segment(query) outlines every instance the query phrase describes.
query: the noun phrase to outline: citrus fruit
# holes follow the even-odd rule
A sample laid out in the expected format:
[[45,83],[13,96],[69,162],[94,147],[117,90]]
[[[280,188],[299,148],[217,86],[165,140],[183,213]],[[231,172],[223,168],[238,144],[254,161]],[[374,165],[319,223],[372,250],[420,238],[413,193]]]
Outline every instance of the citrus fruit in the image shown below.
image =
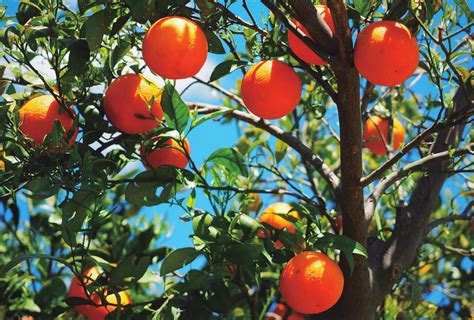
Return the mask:
[[329,309],[336,304],[342,294],[344,283],[344,279],[343,274],[337,263],[324,254],[317,252],[310,252],[306,251],[299,254],[292,258],[284,268],[280,280],[280,291],[283,298],[290,307],[298,313],[307,314],[314,314],[323,312]]
[[364,146],[370,150],[373,153],[377,155],[387,155],[387,147],[391,151],[397,150],[404,141],[405,135],[405,130],[400,121],[395,118],[393,119],[392,132],[391,136],[393,143],[392,145],[388,135],[390,122],[390,118],[384,118],[376,115],[368,118],[364,126],[364,133],[363,137],[364,141]]
[[[188,142],[185,138],[184,143],[185,151],[178,142],[172,139],[168,139],[163,142],[158,136],[153,138],[148,138],[148,146],[142,145],[141,152],[142,161],[147,169],[154,169],[160,166],[171,166],[184,169],[189,161],[185,153],[190,154],[190,147]],[[157,148],[153,149],[153,144],[156,144]]]
[[[284,216],[288,215],[296,219],[300,219],[299,213],[286,203],[282,202],[278,202],[271,205],[264,210],[260,218],[260,222],[265,223],[277,230],[281,230],[285,229],[291,233],[295,233],[296,229],[292,222]],[[285,245],[280,241],[278,239],[275,243],[276,248],[281,248]],[[269,234],[263,230],[259,230],[259,236],[263,238]]]
[[[100,297],[98,293],[90,293],[90,300],[93,304],[76,305],[74,308],[78,314],[84,315],[90,320],[103,320],[108,314],[116,309],[119,302],[118,296],[120,299],[120,305],[124,306],[130,304],[131,300],[127,293],[124,290],[114,294],[107,294],[107,290],[104,291],[105,297],[108,304],[103,306]],[[88,286],[94,282],[100,274],[100,271],[96,268],[93,267],[88,269],[83,273],[84,277],[81,279],[74,277],[71,282],[68,293],[68,297],[82,298],[88,301],[88,297],[84,289],[84,286]]]
[[152,71],[162,77],[170,79],[182,79],[194,76],[202,67],[206,61],[208,50],[208,43],[205,35],[201,28],[193,21],[184,17],[176,16],[170,16],[157,20],[147,32],[143,41],[142,51],[145,62]]
[[280,118],[292,112],[296,107],[301,97],[302,84],[300,78],[292,68],[283,62],[276,60],[266,60],[254,64],[246,73],[242,81],[241,90],[242,98],[248,110],[257,116],[266,119],[275,119]]
[[[39,95],[28,100],[19,110],[20,120],[21,124],[19,128],[24,135],[32,139],[37,147],[42,144],[45,137],[52,132],[55,121],[59,121],[67,134],[73,128],[75,114],[71,107],[69,111],[63,110],[61,106],[52,95]],[[74,142],[78,132],[76,127],[68,142],[68,146],[71,147]],[[57,149],[53,145],[52,148]]]
[[127,74],[114,79],[105,92],[103,104],[105,113],[108,119],[114,127],[123,132],[129,134],[136,134],[148,132],[158,126],[163,117],[163,113],[160,103],[162,90],[155,84],[141,75],[135,74]]
[[405,25],[394,21],[380,21],[371,24],[364,28],[359,34],[356,41],[354,51],[354,58],[355,66],[359,73],[363,76],[370,82],[374,84],[386,86],[395,86],[405,81],[413,74],[417,67],[419,62],[419,49],[416,38]]
[[[312,50],[292,32],[290,30],[288,33],[288,43],[290,48],[297,56],[308,64],[323,65],[328,63],[319,56]],[[316,5],[317,12],[323,19],[329,27],[334,34],[335,31],[334,23],[331,15],[330,10],[327,6],[323,5]],[[292,19],[298,29],[300,29],[305,35],[309,37],[314,41],[304,26],[296,20]]]

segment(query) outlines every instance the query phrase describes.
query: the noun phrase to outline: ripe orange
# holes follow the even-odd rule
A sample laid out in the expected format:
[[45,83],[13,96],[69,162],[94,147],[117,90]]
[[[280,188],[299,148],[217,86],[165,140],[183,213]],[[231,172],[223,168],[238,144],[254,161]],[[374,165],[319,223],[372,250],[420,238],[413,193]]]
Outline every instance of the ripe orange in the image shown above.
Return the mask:
[[162,77],[170,79],[182,79],[194,76],[202,67],[206,61],[208,50],[208,43],[205,35],[201,28],[193,21],[184,17],[174,16],[170,16],[157,20],[147,32],[143,41],[142,51],[145,62],[152,71]]
[[[136,74],[126,74],[113,80],[107,89],[104,96],[104,111],[111,124],[121,131],[130,134],[137,134],[147,132],[155,128],[159,124],[163,117],[162,109],[160,104],[162,91],[157,85],[140,75]],[[153,101],[154,102],[149,109],[149,104]]]
[[302,84],[299,77],[289,65],[277,60],[266,60],[254,64],[246,73],[242,81],[241,90],[242,98],[248,110],[257,116],[266,119],[275,119],[280,118],[292,112],[296,107],[301,97]]
[[389,119],[375,115],[368,118],[364,126],[364,146],[370,150],[373,153],[377,155],[387,155],[387,146],[392,151],[397,150],[404,141],[405,135],[405,130],[400,121],[395,118],[393,119],[392,136],[393,144],[390,143],[388,135],[389,129]]
[[[91,301],[100,306],[90,305],[78,305],[74,307],[77,313],[85,316],[90,320],[103,320],[108,314],[116,309],[119,303],[117,295],[120,297],[120,305],[124,306],[131,303],[131,299],[125,291],[120,291],[119,293],[107,295],[107,291],[105,289],[106,301],[111,305],[102,305],[100,297],[98,293],[94,293],[90,294]],[[76,277],[72,279],[68,294],[68,297],[76,297],[88,300],[87,295],[80,281],[87,286],[94,282],[101,272],[96,268],[92,267],[84,272],[85,278],[79,279]]]
[[380,21],[371,24],[364,28],[359,34],[357,38],[354,50],[354,58],[355,66],[359,73],[372,83],[385,86],[394,86],[403,82],[409,78],[417,68],[419,60],[419,48],[416,39],[405,25],[394,21]]
[[[62,110],[60,105],[52,95],[40,95],[28,100],[19,110],[20,122],[21,120],[20,130],[24,135],[33,139],[36,147],[40,146],[47,135],[52,132],[56,119],[60,122],[66,133],[73,127],[74,119],[66,110]],[[68,142],[69,147],[72,146],[78,133],[77,127]],[[69,108],[70,112],[75,116],[73,109]]]
[[[260,218],[260,222],[265,223],[271,226],[275,229],[280,230],[286,229],[289,233],[295,233],[296,229],[291,221],[287,219],[281,215],[288,215],[293,217],[297,219],[300,219],[299,213],[286,203],[278,202],[271,205],[264,210]],[[281,248],[285,245],[279,240],[274,243],[277,248]],[[259,235],[262,239],[268,235],[263,230],[259,230]]]
[[287,320],[303,320],[305,319],[304,315],[301,314],[296,312],[292,312],[288,317]]
[[[188,160],[186,153],[190,155],[190,147],[188,142],[185,138],[184,143],[185,151],[174,139],[169,139],[162,143],[156,142],[160,140],[157,136],[153,138],[148,138],[148,140],[151,140],[148,146],[142,145],[141,150],[141,155],[143,163],[147,169],[154,169],[160,166],[172,166],[183,169],[187,166]],[[160,143],[158,149],[152,150],[151,148],[154,142]]]
[[324,254],[316,252],[302,252],[290,260],[285,267],[280,278],[280,291],[287,304],[296,311],[303,314],[311,314],[320,313],[327,310],[336,304],[342,294],[344,283],[344,279],[343,274],[337,263]]
[[[308,64],[323,65],[328,63],[320,57],[313,51],[291,31],[288,34],[288,43],[290,48],[297,56]],[[317,12],[323,19],[329,27],[334,34],[335,31],[334,23],[331,15],[330,10],[326,5],[316,5]],[[312,39],[307,30],[303,25],[296,20],[292,19],[298,29],[300,29],[304,34]]]

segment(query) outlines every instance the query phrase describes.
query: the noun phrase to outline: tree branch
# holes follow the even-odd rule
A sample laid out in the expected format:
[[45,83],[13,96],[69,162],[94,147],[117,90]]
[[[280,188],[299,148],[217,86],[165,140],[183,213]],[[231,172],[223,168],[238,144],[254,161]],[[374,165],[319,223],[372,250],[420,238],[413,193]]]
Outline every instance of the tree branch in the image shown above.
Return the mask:
[[473,213],[472,210],[474,207],[474,201],[470,201],[470,202],[460,214],[452,215],[435,220],[429,223],[426,229],[427,234],[429,232],[440,225],[460,220],[469,220],[473,217]]
[[366,186],[375,180],[383,175],[386,170],[387,170],[395,164],[405,155],[410,151],[417,146],[427,137],[432,134],[440,131],[447,128],[460,124],[474,114],[474,109],[471,104],[470,110],[463,110],[463,112],[456,112],[452,114],[446,122],[441,122],[435,123],[416,136],[416,137],[407,144],[395,155],[384,163],[378,168],[372,172],[367,176],[361,179],[362,186]]
[[[380,304],[384,296],[389,293],[394,283],[398,281],[403,271],[407,269],[415,259],[417,251],[423,241],[430,216],[437,202],[444,183],[449,175],[446,171],[450,164],[449,159],[427,165],[427,173],[419,179],[407,205],[402,202],[398,209],[395,226],[391,237],[386,242],[369,248],[370,263],[374,272],[376,286],[374,294],[376,305]],[[456,147],[464,130],[465,123],[457,126],[445,128],[440,132],[430,150],[431,154],[441,154],[451,148]],[[463,89],[458,89],[454,99],[454,112],[465,112],[472,107],[472,102],[464,94]]]
[[284,130],[277,126],[250,113],[237,110],[226,107],[194,102],[188,104],[191,109],[196,108],[200,114],[207,114],[222,111],[228,111],[225,116],[242,121],[264,130],[287,144],[300,154],[303,160],[311,164],[315,169],[326,181],[333,192],[336,192],[339,186],[339,179],[331,169],[309,148],[293,135],[284,131]]
[[474,143],[472,143],[463,148],[456,149],[454,152],[449,151],[445,151],[429,155],[425,157],[410,163],[398,170],[393,172],[382,179],[371,194],[367,197],[366,206],[366,219],[369,223],[372,218],[379,200],[386,190],[397,181],[405,177],[411,173],[428,167],[434,164],[442,162],[453,157],[460,156],[467,154],[474,154]]

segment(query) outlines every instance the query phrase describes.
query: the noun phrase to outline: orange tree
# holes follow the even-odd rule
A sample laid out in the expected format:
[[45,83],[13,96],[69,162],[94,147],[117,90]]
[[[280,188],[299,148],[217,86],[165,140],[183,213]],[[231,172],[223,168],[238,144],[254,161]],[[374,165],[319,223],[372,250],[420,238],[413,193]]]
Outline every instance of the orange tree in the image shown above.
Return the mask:
[[[469,318],[473,299],[468,280],[472,275],[472,251],[468,240],[472,233],[472,83],[469,75],[471,11],[466,0],[410,1],[352,1],[268,0],[255,1],[177,0],[106,0],[71,1],[33,0],[9,3],[1,8],[0,106],[1,178],[0,319],[36,318],[179,319],[362,319]],[[135,215],[142,207],[171,205],[182,211],[182,220],[193,225],[193,247],[173,248],[159,245],[167,230],[166,222],[150,214]],[[205,131],[210,120],[222,122],[222,131],[239,127],[240,137],[233,145],[209,149],[203,162],[194,161],[191,132]],[[220,105],[185,101],[174,79],[191,78],[190,84],[208,87],[219,95]],[[210,51],[218,61],[209,79],[195,77]],[[198,268],[183,268],[200,256],[206,259]],[[228,78],[236,82],[235,87],[222,85]],[[163,76],[164,86],[154,83]]]

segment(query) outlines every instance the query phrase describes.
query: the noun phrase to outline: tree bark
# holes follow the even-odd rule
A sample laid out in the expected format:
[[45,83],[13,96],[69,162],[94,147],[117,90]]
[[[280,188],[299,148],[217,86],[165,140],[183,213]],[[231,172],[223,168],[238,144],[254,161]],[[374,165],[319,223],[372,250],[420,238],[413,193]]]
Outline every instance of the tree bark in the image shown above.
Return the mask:
[[[375,271],[375,284],[373,294],[376,305],[380,305],[393,286],[400,279],[401,273],[412,264],[416,256],[418,249],[423,242],[430,216],[440,195],[443,185],[448,177],[446,170],[450,164],[450,160],[446,159],[429,165],[425,175],[419,179],[407,205],[402,203],[398,209],[396,223],[392,236],[387,242],[376,241],[369,249],[370,264]],[[457,146],[466,124],[462,124],[445,129],[438,134],[430,150],[430,154],[440,153]],[[465,95],[463,90],[458,89],[454,99],[454,112],[468,112],[473,109],[473,104]]]

